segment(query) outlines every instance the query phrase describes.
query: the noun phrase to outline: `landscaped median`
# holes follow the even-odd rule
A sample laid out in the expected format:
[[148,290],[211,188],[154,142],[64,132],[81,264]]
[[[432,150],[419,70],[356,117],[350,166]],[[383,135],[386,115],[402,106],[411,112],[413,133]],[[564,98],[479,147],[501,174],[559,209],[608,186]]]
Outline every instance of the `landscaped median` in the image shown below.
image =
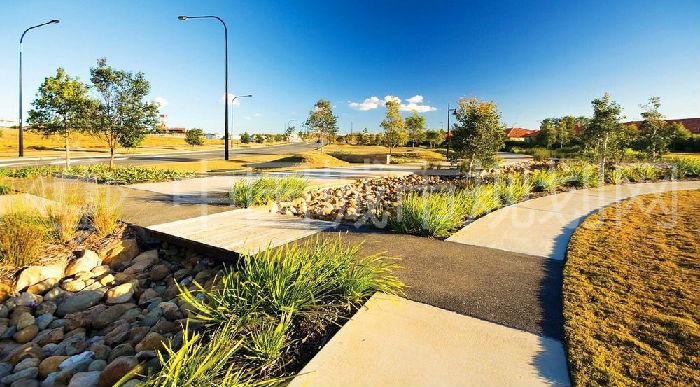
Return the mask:
[[700,191],[677,191],[641,196],[612,205],[588,217],[576,230],[569,245],[564,273],[563,297],[564,301],[565,335],[572,378],[575,385],[619,385],[632,386],[671,385],[685,386],[700,385],[700,322],[698,312],[700,308],[700,218]]
[[313,190],[305,193],[303,197],[295,200],[279,199],[277,205],[281,213],[352,223],[356,225],[370,225],[403,233],[439,238],[447,238],[464,225],[494,210],[532,198],[570,190],[597,187],[604,184],[617,184],[700,178],[700,161],[686,158],[678,158],[659,163],[633,163],[608,166],[603,172],[597,165],[582,161],[567,161],[555,165],[548,163],[534,163],[500,169],[475,178],[424,176],[391,177],[361,180],[348,186]]
[[108,184],[133,184],[137,183],[179,180],[194,176],[194,173],[151,167],[136,167],[134,166],[109,168],[109,166],[102,164],[97,164],[93,165],[78,165],[67,168],[56,166],[32,166],[16,168],[0,168],[0,176],[15,178],[54,177],[60,177],[73,178]]

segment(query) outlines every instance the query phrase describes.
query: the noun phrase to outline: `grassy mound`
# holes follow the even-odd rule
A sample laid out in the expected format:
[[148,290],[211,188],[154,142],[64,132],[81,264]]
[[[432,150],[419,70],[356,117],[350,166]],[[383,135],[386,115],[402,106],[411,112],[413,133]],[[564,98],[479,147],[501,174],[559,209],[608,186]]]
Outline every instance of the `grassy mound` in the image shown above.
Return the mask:
[[577,230],[570,242],[564,278],[564,302],[565,334],[572,377],[575,385],[623,385],[627,386],[672,385],[700,385],[700,258],[700,191],[682,191],[655,195],[645,195],[610,206],[587,218]]
[[273,169],[308,168],[317,168],[338,167],[349,166],[350,163],[336,158],[328,154],[317,151],[308,151],[296,155],[286,156],[281,158],[266,162],[251,164],[247,165],[256,169],[264,169],[268,170]]

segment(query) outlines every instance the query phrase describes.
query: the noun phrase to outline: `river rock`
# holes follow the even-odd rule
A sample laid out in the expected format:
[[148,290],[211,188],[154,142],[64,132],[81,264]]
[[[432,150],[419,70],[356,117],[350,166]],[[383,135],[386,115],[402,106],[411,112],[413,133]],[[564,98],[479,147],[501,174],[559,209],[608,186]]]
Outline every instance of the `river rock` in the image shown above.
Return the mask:
[[129,301],[133,295],[135,290],[135,286],[133,282],[126,282],[126,283],[116,286],[112,288],[107,291],[107,304],[117,304],[124,303]]
[[38,373],[38,367],[27,368],[22,370],[18,372],[13,373],[2,378],[0,382],[6,385],[9,385],[16,381],[26,379],[32,379],[37,377]]
[[37,325],[31,325],[17,331],[14,335],[14,340],[18,343],[22,344],[26,343],[30,341],[35,337],[36,337],[39,331]]
[[139,364],[134,356],[125,356],[117,358],[106,366],[104,370],[101,373],[97,385],[99,387],[111,387],[127,373]]
[[42,379],[47,377],[50,373],[55,372],[59,370],[59,366],[62,362],[68,358],[68,356],[50,356],[45,359],[39,364],[39,375]]
[[65,270],[65,276],[75,275],[80,272],[88,272],[94,268],[101,265],[102,260],[95,252],[87,249],[81,257],[74,260],[69,263]]
[[47,279],[61,279],[64,275],[65,263],[54,263],[56,264],[41,266],[29,266],[21,272],[17,278],[15,285],[15,291],[20,291],[27,287],[38,283]]
[[63,300],[58,306],[56,314],[61,317],[66,315],[66,314],[78,312],[97,304],[101,300],[104,295],[104,291],[100,290],[87,290],[81,291]]
[[70,381],[67,387],[96,387],[97,383],[100,376],[100,371],[89,371],[87,372],[79,372],[74,375]]

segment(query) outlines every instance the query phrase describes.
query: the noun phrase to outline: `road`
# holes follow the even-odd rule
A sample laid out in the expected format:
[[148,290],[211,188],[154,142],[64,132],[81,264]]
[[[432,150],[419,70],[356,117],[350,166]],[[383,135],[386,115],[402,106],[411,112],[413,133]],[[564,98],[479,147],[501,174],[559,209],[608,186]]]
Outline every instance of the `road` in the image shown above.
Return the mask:
[[[116,154],[114,163],[124,165],[147,165],[168,162],[188,162],[209,159],[223,159],[224,155],[223,149],[219,150],[187,151],[173,151],[172,153],[144,154]],[[317,145],[312,143],[292,143],[294,144],[274,145],[252,148],[232,148],[229,155],[263,155],[294,154],[316,149]],[[15,167],[35,165],[56,165],[65,163],[63,157],[50,157],[52,158],[33,159],[29,158],[25,160],[14,159],[10,160],[0,160],[0,167]],[[103,155],[96,157],[84,157],[71,159],[71,164],[91,164],[104,163],[108,162],[109,158]]]

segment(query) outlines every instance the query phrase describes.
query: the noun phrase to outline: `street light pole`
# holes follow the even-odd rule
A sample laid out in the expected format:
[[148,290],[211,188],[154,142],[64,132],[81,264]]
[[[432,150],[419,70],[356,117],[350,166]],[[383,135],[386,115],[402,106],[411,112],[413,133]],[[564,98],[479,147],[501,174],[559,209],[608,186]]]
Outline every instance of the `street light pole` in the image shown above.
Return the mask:
[[19,131],[18,136],[19,142],[18,146],[19,150],[18,154],[19,158],[24,156],[23,131],[23,106],[22,83],[22,45],[24,37],[28,31],[46,25],[59,23],[59,19],[53,19],[49,21],[28,28],[23,32],[19,41]]
[[228,48],[227,39],[228,41],[227,25],[220,17],[211,15],[204,16],[178,16],[179,20],[185,21],[189,19],[216,19],[223,25],[224,29],[225,60],[225,122],[224,138],[225,140],[225,150],[224,154],[225,160],[229,160],[229,127],[228,110],[229,106],[228,97]]
[[451,110],[450,105],[448,102],[447,117],[447,134],[446,136],[447,142],[446,157],[449,162],[450,142],[450,132],[451,128],[450,127],[450,115],[457,110],[453,108]]
[[[240,96],[236,95],[231,99],[231,103],[233,106],[233,104],[236,99],[243,98],[249,98],[253,96],[249,93],[248,95],[244,95]],[[235,129],[234,116],[235,110],[232,106],[231,113],[231,125],[233,130],[235,131]],[[226,145],[226,150],[225,154],[226,160],[228,160],[228,156],[226,156],[229,147],[228,143],[228,139]],[[228,95],[227,98],[228,100]]]

